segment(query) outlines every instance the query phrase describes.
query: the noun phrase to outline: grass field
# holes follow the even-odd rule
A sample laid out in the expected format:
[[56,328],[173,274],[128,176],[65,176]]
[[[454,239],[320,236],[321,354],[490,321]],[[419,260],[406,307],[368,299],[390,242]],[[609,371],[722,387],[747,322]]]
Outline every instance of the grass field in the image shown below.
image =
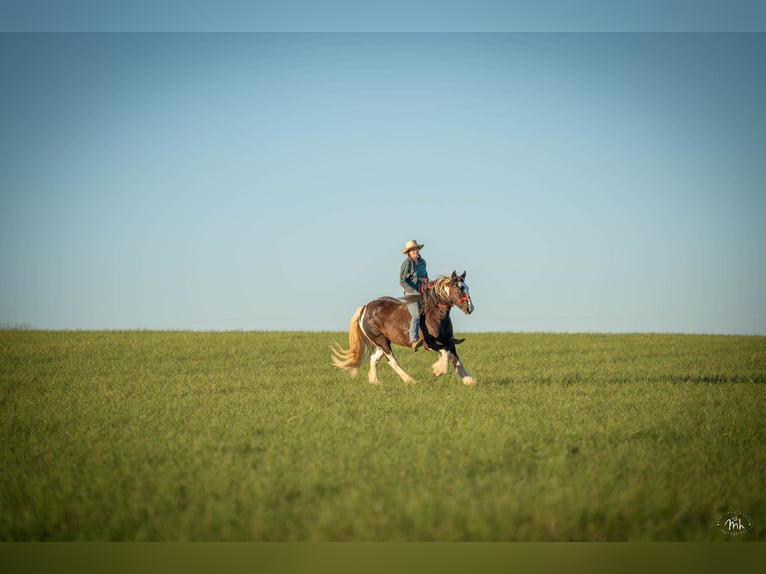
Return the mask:
[[[368,385],[365,372],[353,381],[331,366],[329,348],[333,342],[345,343],[345,333],[42,332],[2,331],[0,339],[0,540],[188,540],[305,541],[550,540],[717,541],[766,539],[766,415],[766,337],[654,335],[469,334],[459,351],[480,385],[465,388],[454,375],[433,380],[429,371],[436,354],[398,349],[402,366],[420,381],[416,386],[403,383],[388,366],[380,365],[381,386]],[[726,511],[746,512],[753,525],[745,534],[726,535],[715,524]]]

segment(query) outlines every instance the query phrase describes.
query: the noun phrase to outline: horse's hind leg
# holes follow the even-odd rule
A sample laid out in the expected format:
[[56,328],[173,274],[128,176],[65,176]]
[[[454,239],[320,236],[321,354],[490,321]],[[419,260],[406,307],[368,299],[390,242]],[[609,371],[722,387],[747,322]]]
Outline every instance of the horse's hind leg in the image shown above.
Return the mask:
[[377,368],[380,361],[385,353],[380,347],[376,347],[374,352],[371,354],[370,361],[369,382],[372,384],[377,384],[381,382],[378,379],[378,372]]
[[392,351],[390,343],[386,340],[379,346],[380,350],[384,353],[390,366],[400,377],[404,381],[410,383],[416,383],[417,381],[404,371],[398,362]]
[[389,346],[389,351],[385,354],[389,364],[392,368],[400,377],[404,381],[410,383],[416,383],[417,381],[404,371],[400,365],[392,352]]
[[[373,354],[374,357],[381,353],[385,356],[390,366],[400,377],[404,381],[410,383],[414,383],[418,382],[403,370],[393,353],[389,340],[381,335],[372,339],[376,346],[376,350]],[[373,376],[372,361],[371,366],[370,381],[373,382],[372,378]],[[374,373],[377,379],[377,363],[376,361]],[[379,355],[376,360],[379,361],[381,357]]]

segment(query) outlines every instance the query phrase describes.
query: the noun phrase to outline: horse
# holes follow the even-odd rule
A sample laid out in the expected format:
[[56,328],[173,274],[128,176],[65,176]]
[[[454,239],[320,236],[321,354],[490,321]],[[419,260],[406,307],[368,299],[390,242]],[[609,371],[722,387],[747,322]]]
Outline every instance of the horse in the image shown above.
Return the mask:
[[446,374],[451,360],[457,375],[464,385],[474,385],[478,383],[465,368],[456,351],[456,345],[464,341],[454,339],[450,311],[455,305],[466,314],[471,314],[475,309],[465,281],[466,273],[458,275],[454,270],[450,277],[442,276],[427,284],[420,295],[408,296],[402,299],[387,297],[377,298],[358,308],[349,322],[349,348],[345,349],[337,344],[332,349],[332,364],[355,377],[358,373],[366,351],[370,350],[370,368],[368,378],[370,383],[379,384],[377,364],[385,356],[389,364],[402,380],[409,383],[417,382],[404,371],[394,355],[391,344],[409,347],[409,329],[411,318],[407,304],[414,297],[421,297],[420,328],[425,348],[439,353],[439,359],[432,365],[434,377]]

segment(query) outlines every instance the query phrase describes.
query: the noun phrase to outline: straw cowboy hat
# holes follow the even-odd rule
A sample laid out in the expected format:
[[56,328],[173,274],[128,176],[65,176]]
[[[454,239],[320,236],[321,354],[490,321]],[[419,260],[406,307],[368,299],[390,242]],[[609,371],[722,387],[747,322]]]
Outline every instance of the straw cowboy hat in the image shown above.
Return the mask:
[[421,250],[424,246],[424,244],[418,244],[417,241],[413,240],[409,240],[405,245],[404,249],[402,249],[401,253],[405,254],[411,250],[412,249],[416,249]]

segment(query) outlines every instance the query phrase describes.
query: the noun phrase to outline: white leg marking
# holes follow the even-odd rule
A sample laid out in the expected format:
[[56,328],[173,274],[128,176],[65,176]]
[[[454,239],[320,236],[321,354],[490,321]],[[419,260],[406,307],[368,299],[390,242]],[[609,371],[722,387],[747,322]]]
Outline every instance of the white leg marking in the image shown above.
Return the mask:
[[378,347],[371,355],[370,360],[369,382],[372,384],[379,384],[378,376],[377,367],[381,359],[384,355],[384,351]]
[[437,377],[446,374],[448,371],[448,366],[449,352],[443,349],[439,351],[439,357],[436,362],[432,366],[432,371],[433,375]]
[[406,382],[413,383],[418,382],[409,375],[402,369],[392,352],[391,354],[386,355],[389,364],[396,373]]
[[463,384],[468,386],[477,384],[477,382],[469,372],[465,368],[461,361],[454,357],[453,360],[455,365],[456,373],[461,380]]

